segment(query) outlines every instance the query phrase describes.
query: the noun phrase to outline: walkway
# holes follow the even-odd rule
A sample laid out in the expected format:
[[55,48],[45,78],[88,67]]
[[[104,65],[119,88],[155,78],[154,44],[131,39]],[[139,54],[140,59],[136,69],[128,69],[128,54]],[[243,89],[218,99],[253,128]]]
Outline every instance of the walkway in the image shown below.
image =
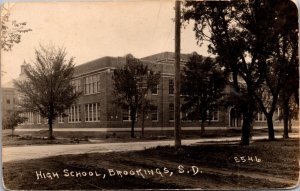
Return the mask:
[[[84,132],[130,132],[130,127],[124,127],[122,128],[54,128],[53,131],[65,131]],[[174,130],[174,127],[145,127],[145,131],[155,131]],[[206,127],[206,130],[220,130],[237,129],[241,129],[241,127],[231,127],[218,126],[214,127]],[[48,128],[16,128],[15,130],[16,132],[21,131],[37,131],[48,130]],[[188,130],[201,130],[201,127],[181,127],[181,128],[183,131]],[[255,126],[254,129],[267,129],[267,126]],[[274,129],[277,130],[283,129],[283,126],[274,126]],[[141,127],[137,127],[136,126],[135,131],[141,131]],[[294,129],[299,129],[299,127],[297,126],[293,126]]]
[[[22,146],[6,147],[2,148],[2,161],[5,162],[21,160],[30,159],[42,158],[52,156],[71,154],[95,153],[114,152],[133,151],[142,150],[153,147],[161,146],[174,145],[174,140],[161,140],[159,141],[136,142],[120,143],[100,143],[88,144],[66,145],[48,145],[26,146]],[[239,141],[241,137],[229,137],[227,138],[204,138],[198,139],[182,140],[182,145],[190,145],[200,143],[218,142],[222,142]],[[268,136],[256,136],[251,139],[255,140],[266,139]],[[294,134],[289,137],[299,137],[299,134]],[[276,136],[276,138],[281,138],[281,136]]]

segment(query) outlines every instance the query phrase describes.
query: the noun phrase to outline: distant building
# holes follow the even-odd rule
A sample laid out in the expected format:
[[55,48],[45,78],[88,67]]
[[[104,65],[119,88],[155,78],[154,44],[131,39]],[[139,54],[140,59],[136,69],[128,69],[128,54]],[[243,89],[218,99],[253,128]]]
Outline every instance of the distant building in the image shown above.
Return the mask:
[[[15,101],[16,103],[15,96],[15,89],[12,87],[3,87],[2,90],[2,114],[3,118],[1,119],[6,119],[9,115],[9,114],[15,110]],[[5,123],[3,123],[3,129],[7,129],[8,127],[5,126]]]
[[[76,91],[81,91],[84,93],[73,106],[66,111],[67,117],[59,116],[54,123],[54,127],[58,128],[62,127],[67,128],[120,128],[130,127],[130,118],[128,110],[122,110],[112,104],[113,94],[113,86],[112,75],[115,68],[122,67],[125,63],[125,57],[103,57],[75,67],[75,71],[72,83],[76,86]],[[161,78],[156,90],[149,91],[147,97],[151,99],[155,105],[146,118],[145,123],[145,128],[152,127],[162,131],[165,128],[174,126],[174,53],[168,52],[161,53],[142,58],[140,59],[153,70],[161,72]],[[221,127],[240,127],[242,123],[242,118],[237,115],[235,108],[230,107],[228,108],[221,108],[217,111],[214,111],[207,126]],[[40,115],[28,112],[23,115],[29,119],[25,123],[19,126],[24,128],[29,127],[47,127],[47,121],[41,118]],[[14,102],[14,88],[9,89],[3,89],[3,110],[7,111],[14,106],[9,105]],[[181,125],[184,127],[200,127],[200,121],[192,121],[182,120]],[[266,125],[266,119],[262,113],[257,113],[255,125]],[[181,54],[181,64],[184,65],[188,59],[189,55]],[[20,79],[24,78],[24,70],[27,66],[22,64]],[[279,123],[278,119],[279,111],[274,114],[275,125]],[[138,116],[137,123],[137,127],[140,126],[140,120]],[[229,85],[224,91],[230,92]],[[185,115],[183,112],[181,116]]]

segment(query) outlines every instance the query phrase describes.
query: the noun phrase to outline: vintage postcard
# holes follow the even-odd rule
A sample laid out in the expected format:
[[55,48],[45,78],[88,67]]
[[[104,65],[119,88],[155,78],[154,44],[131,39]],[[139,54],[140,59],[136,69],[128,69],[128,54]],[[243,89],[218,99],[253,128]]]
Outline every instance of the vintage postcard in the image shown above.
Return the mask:
[[298,5],[293,1],[248,0],[244,1],[187,1],[164,0],[122,1],[60,1],[8,2],[1,4],[0,27],[2,158],[2,187],[8,190],[108,190],[131,189],[203,189],[222,190],[297,189],[299,182],[299,55],[298,46],[299,30]]

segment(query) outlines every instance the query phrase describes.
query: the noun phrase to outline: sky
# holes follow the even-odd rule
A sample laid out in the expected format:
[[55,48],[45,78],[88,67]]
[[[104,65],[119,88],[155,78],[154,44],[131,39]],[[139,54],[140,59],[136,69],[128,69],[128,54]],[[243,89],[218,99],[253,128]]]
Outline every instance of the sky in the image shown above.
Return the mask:
[[[3,77],[4,84],[15,78],[17,78],[20,72],[20,67],[24,61],[31,63],[34,59],[34,55],[35,49],[38,49],[40,44],[44,46],[53,45],[57,47],[64,47],[69,57],[75,57],[75,64],[79,65],[98,58],[106,56],[123,56],[129,53],[139,58],[166,51],[174,52],[174,17],[175,13],[173,0],[125,1],[112,1],[92,2],[19,2],[10,4],[11,10],[11,20],[16,20],[19,22],[27,22],[27,27],[33,30],[22,35],[21,42],[13,47],[12,51],[8,52],[3,52],[2,56],[3,70],[6,72]],[[203,55],[208,56],[206,46],[202,47],[197,45],[194,33],[192,29],[193,25],[191,24],[181,29],[181,53],[190,53],[195,51]]]

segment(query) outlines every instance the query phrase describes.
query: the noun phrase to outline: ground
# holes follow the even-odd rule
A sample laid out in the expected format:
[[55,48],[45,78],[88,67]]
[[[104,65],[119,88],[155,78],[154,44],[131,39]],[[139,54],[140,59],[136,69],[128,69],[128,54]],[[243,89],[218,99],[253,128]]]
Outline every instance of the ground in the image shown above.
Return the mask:
[[[130,132],[104,132],[66,131],[54,131],[53,133],[57,140],[46,140],[49,134],[47,129],[38,131],[23,131],[20,128],[18,132],[17,130],[14,137],[10,136],[11,134],[11,130],[3,130],[2,135],[2,144],[5,148],[5,146],[31,145],[52,144],[69,144],[88,143],[111,142],[126,142],[141,141],[164,140],[173,140],[174,131],[151,131],[145,132],[145,136],[143,139],[140,135],[140,132],[136,131],[136,138],[131,140],[130,136]],[[233,137],[241,137],[241,129],[232,129],[210,130],[208,128],[203,136],[200,131],[182,131],[182,139],[205,138]],[[252,133],[253,136],[260,135],[268,135],[266,127],[265,129],[254,129]],[[280,135],[284,131],[281,129],[275,129],[276,135]],[[298,128],[295,128],[294,133],[298,133]]]
[[[278,139],[272,142],[266,141],[255,141],[249,146],[240,146],[239,144],[225,143],[202,143],[191,146],[184,146],[180,150],[176,150],[172,147],[166,146],[148,149],[141,151],[100,153],[93,153],[74,155],[66,155],[37,159],[7,162],[3,163],[4,181],[6,188],[11,189],[84,189],[103,189],[160,188],[164,189],[169,188],[239,189],[287,188],[296,186],[299,175],[299,139],[290,139],[288,140]],[[71,174],[73,170],[75,174]]]

